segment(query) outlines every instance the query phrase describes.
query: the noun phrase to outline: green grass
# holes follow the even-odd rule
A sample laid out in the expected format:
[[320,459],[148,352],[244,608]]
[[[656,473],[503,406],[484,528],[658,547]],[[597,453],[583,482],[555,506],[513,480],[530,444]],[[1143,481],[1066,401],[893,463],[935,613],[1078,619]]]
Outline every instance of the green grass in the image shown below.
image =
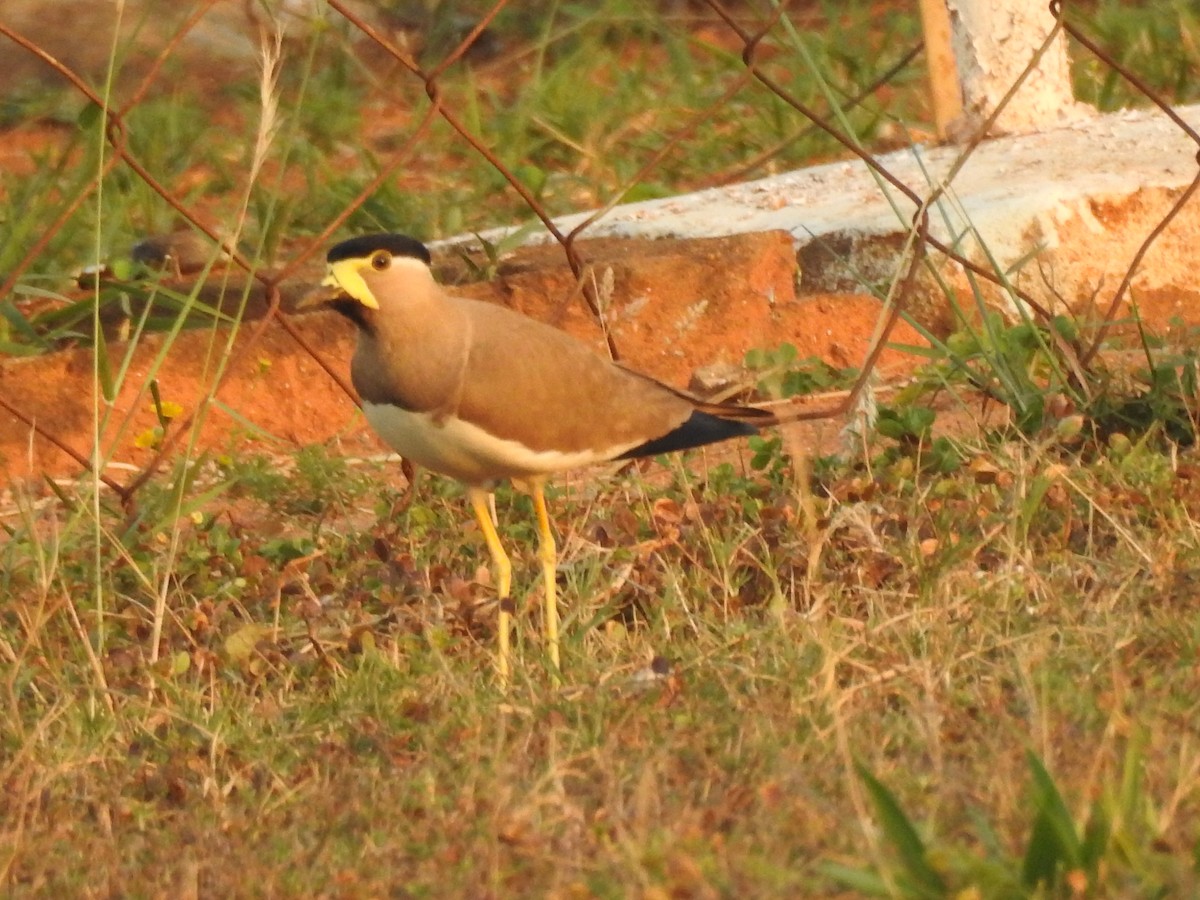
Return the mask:
[[[267,456],[188,453],[124,508],[88,483],[13,485],[0,504],[0,874],[8,896],[800,896],[1121,897],[1192,896],[1200,886],[1200,622],[1194,598],[1200,568],[1195,353],[1160,347],[1143,334],[1144,357],[1116,372],[1102,357],[1074,381],[1055,340],[1083,323],[1004,323],[962,310],[960,333],[935,343],[928,368],[879,414],[865,452],[793,460],[775,434],[751,442],[744,464],[709,465],[703,455],[554,485],[564,620],[563,685],[552,684],[537,635],[538,571],[530,501],[505,489],[498,502],[513,560],[521,621],[514,686],[501,696],[493,679],[495,608],[486,548],[457,486],[427,475],[409,499],[396,464],[344,459],[332,446]],[[640,182],[632,176],[670,134],[713,103],[742,71],[736,54],[699,40],[686,5],[669,15],[616,1],[563,5],[536,19],[515,9],[497,24],[502,78],[484,59],[449,71],[442,86],[449,102],[553,211],[680,190],[733,174],[766,154],[756,173],[834,152],[769,96],[747,87]],[[281,259],[338,213],[405,141],[404,126],[379,126],[380,110],[424,104],[420,85],[347,58],[335,29],[313,29],[278,86],[283,124],[251,181],[259,94],[248,84],[221,94],[217,106],[243,127],[208,128],[212,106],[181,95],[147,102],[131,117],[131,147],[162,181],[221,222],[249,213],[241,239],[264,259]],[[79,294],[72,271],[176,223],[164,204],[119,166],[21,278],[16,300],[51,291],[80,306],[39,313],[0,297],[4,350],[31,352],[89,338],[102,319],[92,300],[125,307],[130,330],[212,327],[215,361],[225,339],[194,295],[171,295],[149,279]],[[498,176],[437,121],[393,178],[353,215],[347,228],[395,227],[434,237],[529,218]],[[0,175],[0,273],[98,171],[96,117],[42,96],[25,107],[62,120],[65,138],[30,176]],[[803,32],[833,92],[854,93],[916,38],[911,13],[830,6]],[[1195,97],[1188,7],[1096,5],[1095,21],[1129,65],[1181,100]],[[783,346],[752,355],[764,397],[834,389],[847,378]],[[907,70],[890,96],[850,115],[866,141],[886,116],[921,119],[921,72]],[[972,416],[984,397],[1010,410],[1008,429],[946,428],[955,400]],[[822,95],[783,39],[770,65],[808,102]],[[425,65],[454,43],[457,25],[437,12]],[[1125,101],[1085,60],[1076,68],[1105,104]],[[123,377],[116,343],[100,384]]]
[[[913,821],[947,890],[1018,884],[1039,807],[1026,755],[1042,759],[1074,822],[1104,813],[1114,824],[1085,879],[1093,896],[1182,896],[1195,889],[1200,760],[1196,734],[1200,624],[1191,598],[1200,561],[1192,464],[1147,450],[1134,456],[971,440],[957,442],[966,464],[955,475],[927,476],[877,455],[868,499],[861,464],[827,462],[812,490],[820,518],[806,522],[786,458],[763,475],[725,465],[708,472],[671,465],[656,487],[631,473],[604,484],[578,483],[552,500],[563,549],[565,687],[550,686],[537,640],[535,543],[527,504],[503,491],[499,502],[525,608],[515,684],[502,698],[492,680],[494,606],[474,574],[488,559],[457,488],[428,477],[411,507],[392,518],[400,489],[391,464],[354,465],[311,448],[294,460],[212,461],[207,476],[227,489],[181,521],[159,516],[174,503],[166,485],[146,494],[144,516],[132,522],[106,504],[101,516],[104,603],[97,605],[86,503],[74,517],[49,509],[4,518],[11,535],[0,550],[5,688],[0,706],[7,812],[1,838],[11,893],[72,893],[100,884],[140,896],[199,884],[203,893],[477,895],[481,893],[831,895],[850,867],[902,882],[905,871],[876,830],[863,765]],[[155,594],[165,582],[170,599],[157,660],[151,660]],[[654,655],[672,662],[668,678],[638,677]]]
[[[1194,103],[1200,95],[1200,82],[1197,78],[1197,51],[1195,40],[1200,30],[1200,20],[1193,5],[1177,0],[1153,5],[1153,9],[1114,0],[1102,0],[1094,5],[1094,13],[1085,17],[1075,14],[1075,21],[1088,21],[1088,32],[1111,52],[1117,60],[1135,73],[1154,89],[1163,93],[1170,103]],[[1102,63],[1090,57],[1076,58],[1074,67],[1076,96],[1081,100],[1093,104],[1106,111],[1145,103],[1141,96]]]

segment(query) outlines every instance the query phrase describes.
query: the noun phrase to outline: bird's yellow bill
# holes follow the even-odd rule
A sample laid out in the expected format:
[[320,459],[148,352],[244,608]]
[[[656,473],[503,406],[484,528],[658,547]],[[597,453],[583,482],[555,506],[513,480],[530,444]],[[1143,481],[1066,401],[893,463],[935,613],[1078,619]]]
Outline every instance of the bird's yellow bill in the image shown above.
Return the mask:
[[321,283],[322,287],[337,288],[367,308],[378,310],[379,306],[370,289],[367,285],[360,272],[363,261],[352,259],[344,259],[330,264],[326,278]]
[[314,287],[307,291],[297,302],[295,306],[295,310],[305,310],[315,308],[334,301],[345,296],[345,292],[338,286],[322,282],[321,286]]

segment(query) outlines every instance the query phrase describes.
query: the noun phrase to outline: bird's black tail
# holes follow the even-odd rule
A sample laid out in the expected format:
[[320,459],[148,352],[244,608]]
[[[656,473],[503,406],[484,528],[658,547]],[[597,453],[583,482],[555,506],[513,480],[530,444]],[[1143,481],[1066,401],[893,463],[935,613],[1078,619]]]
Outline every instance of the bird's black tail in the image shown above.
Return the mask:
[[669,453],[701,446],[732,438],[757,434],[761,428],[771,426],[777,422],[773,413],[751,407],[714,404],[701,404],[686,421],[672,430],[627,451],[617,458],[630,459]]

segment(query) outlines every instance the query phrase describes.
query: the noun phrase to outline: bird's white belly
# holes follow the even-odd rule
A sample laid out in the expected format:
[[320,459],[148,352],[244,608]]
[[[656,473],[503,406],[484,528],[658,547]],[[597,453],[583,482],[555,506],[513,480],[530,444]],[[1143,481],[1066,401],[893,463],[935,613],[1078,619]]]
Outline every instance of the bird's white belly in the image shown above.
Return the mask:
[[524,477],[571,469],[614,458],[636,445],[574,452],[535,451],[516,441],[497,437],[470,423],[454,417],[446,417],[437,422],[431,414],[411,412],[389,404],[363,403],[363,410],[367,420],[384,441],[402,456],[421,466],[470,484],[482,484],[503,478]]

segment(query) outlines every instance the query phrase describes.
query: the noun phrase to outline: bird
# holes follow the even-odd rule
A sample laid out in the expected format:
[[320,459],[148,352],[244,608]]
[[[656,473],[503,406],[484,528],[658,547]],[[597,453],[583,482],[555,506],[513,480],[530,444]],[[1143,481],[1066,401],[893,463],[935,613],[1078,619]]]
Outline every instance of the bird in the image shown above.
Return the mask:
[[216,260],[227,260],[231,257],[227,246],[218,246],[207,236],[193,229],[181,230],[150,236],[135,244],[129,254],[133,261],[151,269],[166,271],[177,279],[200,272]]
[[435,280],[430,250],[416,238],[396,233],[372,233],[347,239],[328,249],[326,277],[302,305],[308,307],[326,304],[357,326],[357,344],[349,369],[367,422],[384,442],[406,460],[463,483],[495,568],[499,606],[496,672],[503,690],[511,673],[512,567],[491,517],[490,491],[506,478],[532,495],[539,539],[539,557],[544,583],[543,627],[547,654],[555,679],[560,669],[559,620],[556,585],[557,550],[543,490],[548,477],[555,473],[603,462],[661,455],[755,433],[778,422],[771,412],[751,406],[706,402],[600,355],[582,341],[550,325],[498,304],[454,295]]

